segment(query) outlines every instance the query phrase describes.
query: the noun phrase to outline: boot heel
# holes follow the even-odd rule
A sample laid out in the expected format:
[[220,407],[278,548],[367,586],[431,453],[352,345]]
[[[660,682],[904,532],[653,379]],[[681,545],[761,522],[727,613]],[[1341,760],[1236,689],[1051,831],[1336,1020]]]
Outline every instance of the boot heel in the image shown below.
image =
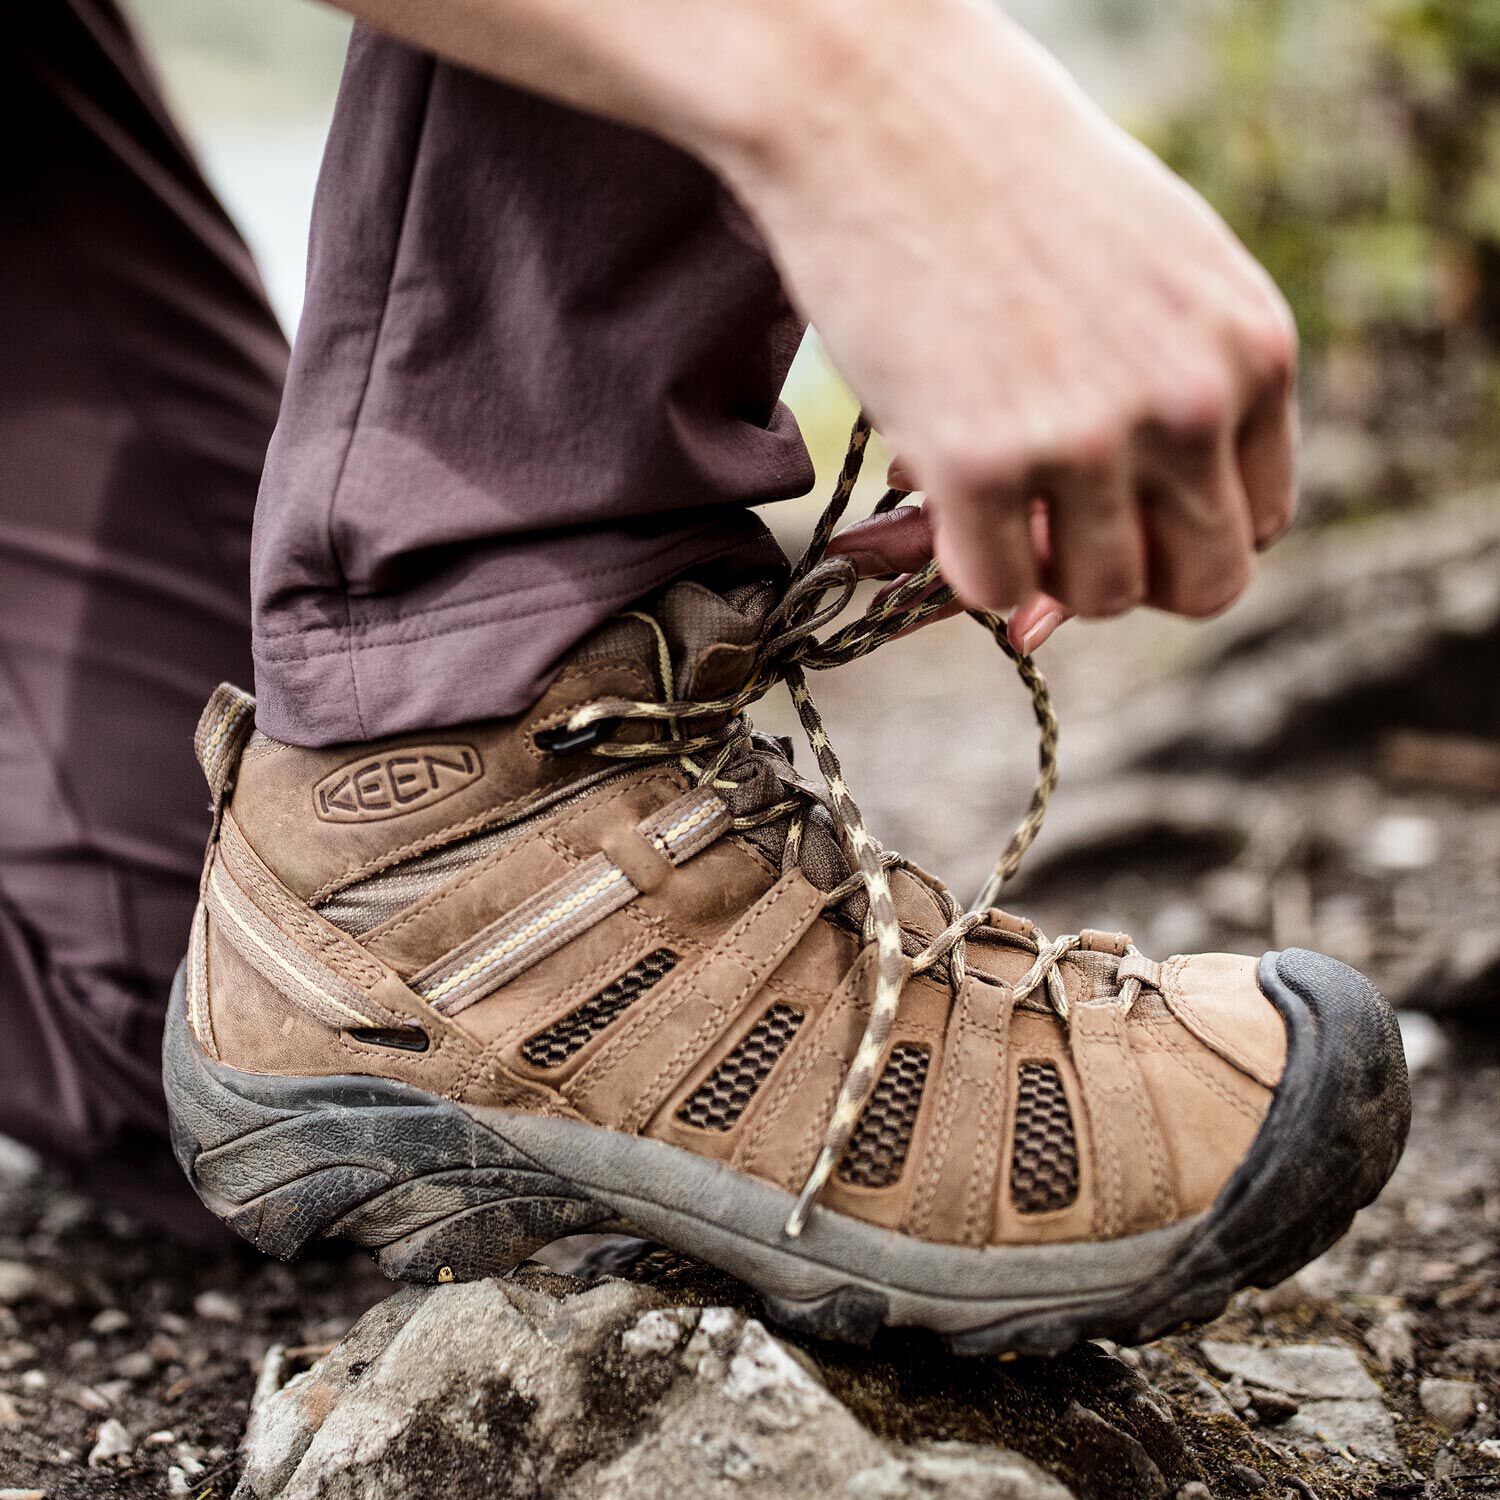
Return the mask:
[[343,1238],[371,1250],[384,1272],[398,1279],[428,1283],[503,1274],[551,1240],[603,1224],[611,1213],[546,1171],[449,1101],[397,1083],[357,1077],[293,1078],[241,1073],[207,1059],[186,1023],[183,974],[179,971],[169,1007],[164,1045],[164,1072],[175,1155],[206,1206],[258,1248],[281,1259],[293,1259],[315,1240]]

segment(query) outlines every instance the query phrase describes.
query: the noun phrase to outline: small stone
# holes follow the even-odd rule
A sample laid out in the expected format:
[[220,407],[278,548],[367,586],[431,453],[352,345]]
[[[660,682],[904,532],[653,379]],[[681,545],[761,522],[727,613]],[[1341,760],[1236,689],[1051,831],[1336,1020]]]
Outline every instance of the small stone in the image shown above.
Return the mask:
[[176,1433],[169,1429],[161,1429],[148,1434],[143,1441],[146,1447],[167,1447],[176,1442]]
[[156,1362],[146,1350],[140,1350],[125,1354],[115,1361],[112,1367],[115,1374],[121,1378],[133,1381],[149,1379],[155,1372]]
[[91,1319],[89,1326],[91,1331],[102,1336],[108,1336],[122,1331],[129,1327],[131,1320],[122,1309],[111,1307],[102,1310]]
[[1258,1491],[1266,1489],[1270,1483],[1259,1471],[1244,1465],[1231,1465],[1230,1473],[1246,1488],[1252,1491]]
[[1491,1438],[1480,1442],[1477,1446],[1477,1452],[1483,1457],[1492,1461],[1500,1462],[1500,1439]]
[[0,1304],[9,1305],[39,1297],[42,1290],[41,1278],[35,1268],[26,1262],[10,1260],[0,1260]]
[[1200,1481],[1191,1481],[1180,1488],[1177,1493],[1176,1500],[1213,1500],[1212,1495],[1206,1484]]
[[1252,1389],[1249,1393],[1249,1405],[1263,1423],[1269,1426],[1281,1423],[1296,1415],[1300,1408],[1298,1401],[1285,1393]]
[[23,1419],[19,1409],[13,1397],[6,1393],[0,1392],[0,1428],[13,1428],[23,1425]]
[[111,1417],[100,1425],[94,1446],[88,1456],[87,1463],[90,1468],[97,1468],[130,1455],[133,1450],[133,1441],[128,1431],[120,1421]]
[[131,1392],[132,1383],[129,1379],[116,1378],[97,1382],[95,1387],[113,1406],[118,1407]]
[[146,1349],[156,1363],[167,1364],[180,1362],[182,1355],[181,1347],[175,1339],[165,1334],[158,1333],[153,1335],[146,1345]]
[[48,1377],[44,1371],[35,1368],[24,1371],[20,1377],[20,1384],[23,1390],[30,1393],[36,1393],[46,1390],[50,1383]]
[[187,1319],[178,1314],[168,1311],[164,1311],[157,1317],[157,1323],[160,1330],[166,1334],[179,1337],[187,1333],[191,1326]]
[[194,1311],[199,1318],[206,1321],[236,1324],[242,1321],[243,1313],[239,1303],[221,1291],[210,1289],[199,1294],[193,1301]]
[[1404,1310],[1388,1312],[1365,1333],[1364,1341],[1382,1370],[1389,1373],[1412,1366],[1415,1358],[1412,1316]]
[[46,1492],[36,1489],[0,1488],[0,1500],[47,1500]]
[[173,1452],[178,1464],[188,1478],[196,1478],[206,1471],[200,1452],[189,1443],[179,1442]]
[[167,1495],[174,1497],[181,1497],[190,1495],[192,1491],[188,1478],[181,1467],[173,1465],[168,1468]]
[[103,1415],[112,1410],[112,1404],[108,1397],[93,1386],[83,1385],[71,1394],[70,1400],[82,1409],[96,1415]]
[[1440,853],[1441,841],[1438,825],[1430,818],[1415,814],[1388,814],[1376,819],[1370,828],[1361,854],[1366,863],[1374,869],[1386,871],[1411,871],[1427,868],[1436,861]]
[[1293,1275],[1268,1290],[1252,1293],[1249,1299],[1251,1306],[1262,1315],[1271,1315],[1293,1311],[1302,1306],[1309,1300],[1308,1288],[1299,1276]]
[[1426,1378],[1420,1382],[1418,1390],[1419,1400],[1424,1412],[1436,1425],[1451,1433],[1456,1433],[1468,1424],[1477,1410],[1478,1388],[1473,1382],[1436,1378]]
[[1500,1338],[1467,1338],[1456,1341],[1449,1349],[1449,1356],[1458,1366],[1478,1372],[1500,1372]]
[[71,1363],[79,1363],[89,1361],[96,1357],[98,1353],[98,1344],[92,1339],[85,1338],[73,1341],[66,1347],[65,1356]]

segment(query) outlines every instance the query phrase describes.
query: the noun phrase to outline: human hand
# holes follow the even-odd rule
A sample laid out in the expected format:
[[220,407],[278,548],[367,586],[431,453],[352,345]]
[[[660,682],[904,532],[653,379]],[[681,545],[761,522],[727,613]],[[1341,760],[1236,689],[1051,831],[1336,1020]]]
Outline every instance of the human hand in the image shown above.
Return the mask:
[[1053,61],[1002,15],[960,0],[878,6],[865,33],[876,58],[853,48],[838,56],[795,131],[796,151],[767,147],[725,168],[766,232],[789,286],[892,447],[926,506],[847,533],[840,550],[893,548],[894,572],[916,564],[919,530],[965,606],[1013,611],[1012,642],[1034,648],[1066,614],[1109,617],[1142,602],[1186,616],[1210,616],[1234,601],[1249,582],[1253,552],[1282,533],[1294,512],[1296,332],[1287,306],[1266,274],[1195,192],[1097,110]]

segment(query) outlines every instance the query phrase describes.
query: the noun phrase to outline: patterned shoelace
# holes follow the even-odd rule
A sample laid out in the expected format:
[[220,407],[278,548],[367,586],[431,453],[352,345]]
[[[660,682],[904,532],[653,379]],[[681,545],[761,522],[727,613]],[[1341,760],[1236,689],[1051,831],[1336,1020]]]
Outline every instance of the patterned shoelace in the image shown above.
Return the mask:
[[[1065,1022],[1069,1003],[1057,965],[1083,942],[1076,934],[1048,940],[1027,923],[1018,931],[994,903],[1038,834],[1057,779],[1058,728],[1044,679],[1030,658],[1010,646],[1001,616],[969,610],[1011,660],[1030,694],[1039,733],[1038,776],[1028,807],[970,910],[962,910],[950,894],[897,854],[885,852],[867,831],[808,688],[805,673],[845,665],[932,620],[955,598],[932,561],[881,596],[852,623],[823,640],[816,635],[850,604],[859,580],[853,563],[825,552],[858,481],[871,428],[863,413],[856,421],[836,487],[779,601],[767,616],[751,672],[738,692],[716,699],[674,700],[674,670],[664,634],[649,614],[634,615],[657,633],[664,702],[598,699],[573,711],[562,730],[599,756],[623,759],[676,759],[700,785],[735,785],[719,779],[751,739],[742,710],[785,681],[826,785],[832,820],[855,872],[825,896],[830,909],[862,889],[868,902],[863,935],[876,946],[876,981],[867,1024],[828,1123],[821,1149],[788,1218],[786,1234],[796,1237],[845,1150],[874,1088],[908,977],[946,961],[955,993],[964,976],[964,940],[977,931],[1035,955],[1030,970],[1012,986],[1013,1001],[1040,991]],[[887,872],[898,865],[925,883],[937,899],[949,925],[915,956],[907,955]],[[790,818],[782,867],[796,863],[810,797],[804,792],[734,819],[741,831]],[[625,722],[641,720],[667,725],[666,741],[628,743],[601,737]],[[873,513],[891,510],[911,492],[888,488]],[[1127,1010],[1140,992],[1140,979],[1129,977],[1118,994]],[[698,734],[686,727],[705,718],[716,723]]]

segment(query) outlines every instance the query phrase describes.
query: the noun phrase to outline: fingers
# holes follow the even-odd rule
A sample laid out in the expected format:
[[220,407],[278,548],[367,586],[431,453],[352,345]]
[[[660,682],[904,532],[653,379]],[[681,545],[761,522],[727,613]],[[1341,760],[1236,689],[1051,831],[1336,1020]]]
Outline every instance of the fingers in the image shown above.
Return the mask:
[[855,523],[833,537],[828,546],[828,555],[848,557],[855,564],[861,578],[879,578],[917,571],[933,557],[933,534],[931,521],[924,508],[905,505],[884,514]]
[[1226,438],[1193,470],[1166,471],[1146,481],[1142,488],[1142,515],[1148,555],[1149,588],[1146,601],[1160,609],[1192,618],[1205,618],[1218,613],[1237,600],[1248,585],[1252,572],[1253,535],[1249,504],[1234,445]]
[[1069,612],[1059,600],[1045,593],[1035,593],[1018,605],[1007,618],[1007,638],[1014,649],[1023,654],[1030,654],[1036,651],[1069,616]]
[[1238,461],[1250,508],[1255,545],[1262,550],[1275,542],[1289,527],[1297,505],[1296,478],[1299,425],[1295,401],[1289,390],[1273,386],[1247,416],[1238,436]]
[[978,494],[930,495],[927,508],[934,525],[934,551],[944,577],[966,607],[998,612],[1008,610],[1039,588],[1040,572],[1033,544],[1029,499],[1031,491],[1024,487],[997,488]]
[[1142,602],[1148,594],[1147,552],[1134,483],[1123,471],[1100,470],[1053,480],[1048,508],[1051,561],[1047,576],[1050,590],[1074,613],[1087,618],[1111,618]]

